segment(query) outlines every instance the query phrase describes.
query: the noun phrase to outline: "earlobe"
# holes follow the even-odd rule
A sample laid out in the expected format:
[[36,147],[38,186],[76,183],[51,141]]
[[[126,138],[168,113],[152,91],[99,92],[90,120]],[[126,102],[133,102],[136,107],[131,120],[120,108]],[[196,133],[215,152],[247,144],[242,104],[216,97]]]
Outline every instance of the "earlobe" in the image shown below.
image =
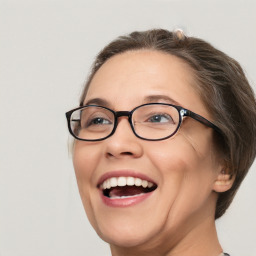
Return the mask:
[[234,182],[235,178],[235,175],[232,174],[228,171],[224,169],[222,169],[220,173],[217,176],[216,180],[214,181],[213,190],[216,192],[225,192],[229,190],[232,186]]

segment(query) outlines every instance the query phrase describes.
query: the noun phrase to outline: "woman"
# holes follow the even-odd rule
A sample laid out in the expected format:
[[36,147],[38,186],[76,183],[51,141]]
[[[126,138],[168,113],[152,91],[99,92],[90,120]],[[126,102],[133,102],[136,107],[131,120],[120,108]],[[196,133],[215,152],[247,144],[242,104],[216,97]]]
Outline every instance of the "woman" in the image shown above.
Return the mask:
[[225,213],[255,157],[256,141],[256,107],[254,94],[240,66],[237,62],[200,39],[185,36],[182,31],[171,32],[159,29],[142,32],[135,32],[117,39],[104,48],[97,57],[82,95],[79,108],[66,112],[70,132],[76,139],[74,144],[73,159],[79,190],[84,207],[91,224],[102,239],[109,243],[113,256],[144,255],[212,256],[225,255],[218,239],[214,221]]

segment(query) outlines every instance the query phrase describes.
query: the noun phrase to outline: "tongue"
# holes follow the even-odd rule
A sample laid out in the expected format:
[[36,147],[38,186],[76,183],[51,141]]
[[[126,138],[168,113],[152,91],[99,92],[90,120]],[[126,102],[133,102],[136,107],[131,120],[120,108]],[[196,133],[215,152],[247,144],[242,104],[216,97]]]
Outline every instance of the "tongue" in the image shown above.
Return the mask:
[[116,187],[112,188],[109,194],[109,197],[115,197],[128,196],[132,196],[137,195],[143,193],[147,192],[145,191],[147,190],[142,187],[132,186],[126,186],[122,187]]

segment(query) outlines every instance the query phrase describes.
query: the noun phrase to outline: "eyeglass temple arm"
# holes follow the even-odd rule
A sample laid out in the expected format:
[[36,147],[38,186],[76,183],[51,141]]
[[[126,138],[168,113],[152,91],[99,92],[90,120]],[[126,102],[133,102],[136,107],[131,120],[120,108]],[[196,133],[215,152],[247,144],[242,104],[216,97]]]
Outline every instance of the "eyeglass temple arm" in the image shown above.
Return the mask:
[[191,111],[186,109],[182,109],[181,111],[181,115],[184,116],[188,116],[192,118],[209,127],[213,129],[219,133],[223,135],[223,133],[219,127],[218,127],[208,120],[200,115],[197,114]]

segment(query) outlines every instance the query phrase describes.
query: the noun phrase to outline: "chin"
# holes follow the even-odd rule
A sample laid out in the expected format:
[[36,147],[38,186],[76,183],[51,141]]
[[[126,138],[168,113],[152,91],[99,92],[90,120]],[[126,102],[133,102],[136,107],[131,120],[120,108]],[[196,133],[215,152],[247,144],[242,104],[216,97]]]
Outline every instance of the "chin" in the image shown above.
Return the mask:
[[94,226],[95,229],[100,238],[111,245],[114,245],[120,247],[137,247],[147,243],[147,242],[151,240],[159,234],[162,229],[162,225],[158,221],[158,225],[153,225],[154,221],[147,221],[141,225],[138,221],[134,222],[134,218],[132,216],[124,219],[118,218],[114,219],[114,216],[110,222],[105,219],[104,223],[100,222],[97,223],[97,226]]
[[111,245],[117,246],[120,247],[129,248],[138,247],[142,245],[147,243],[147,241],[149,241],[151,237],[149,234],[138,233],[133,232],[129,233],[124,230],[120,230],[116,232],[112,231],[113,232],[102,234],[104,233],[98,233],[98,234],[101,238],[103,240]]

